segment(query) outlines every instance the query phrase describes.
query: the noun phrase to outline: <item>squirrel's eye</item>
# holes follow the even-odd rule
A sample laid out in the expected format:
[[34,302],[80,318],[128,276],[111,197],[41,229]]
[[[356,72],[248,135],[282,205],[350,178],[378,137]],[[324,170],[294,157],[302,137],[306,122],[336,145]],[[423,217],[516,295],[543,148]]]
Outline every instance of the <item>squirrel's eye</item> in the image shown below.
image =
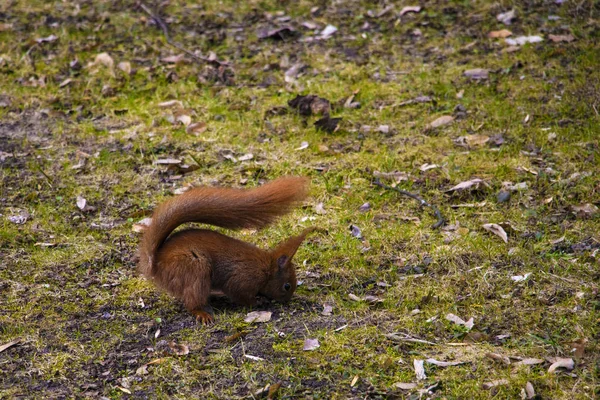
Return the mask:
[[289,291],[291,288],[291,287],[290,283],[285,283],[284,285],[284,289],[285,291]]

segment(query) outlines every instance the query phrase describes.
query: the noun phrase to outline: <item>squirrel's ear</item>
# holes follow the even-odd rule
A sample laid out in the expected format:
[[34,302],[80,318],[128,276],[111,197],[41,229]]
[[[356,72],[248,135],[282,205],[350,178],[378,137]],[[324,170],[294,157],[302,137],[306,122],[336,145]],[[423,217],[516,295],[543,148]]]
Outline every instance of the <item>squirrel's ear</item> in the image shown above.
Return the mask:
[[276,258],[278,267],[282,268],[292,259],[300,245],[308,234],[315,230],[314,226],[313,228],[306,228],[300,235],[291,237],[285,241],[281,243],[273,250],[274,258]]
[[280,255],[277,260],[277,264],[280,269],[282,269],[288,261],[289,259],[290,258],[286,255]]

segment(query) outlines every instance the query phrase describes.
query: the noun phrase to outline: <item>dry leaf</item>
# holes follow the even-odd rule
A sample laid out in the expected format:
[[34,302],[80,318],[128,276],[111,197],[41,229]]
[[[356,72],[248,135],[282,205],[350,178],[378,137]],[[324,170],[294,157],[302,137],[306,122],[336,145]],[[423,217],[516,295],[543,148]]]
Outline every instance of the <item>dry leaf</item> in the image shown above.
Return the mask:
[[146,230],[150,225],[152,221],[152,218],[148,217],[141,220],[137,223],[132,225],[132,230],[133,232],[140,233]]
[[183,344],[178,344],[172,341],[168,345],[171,350],[172,351],[177,355],[185,355],[189,354],[189,348],[187,345]]
[[466,328],[470,330],[474,325],[474,318],[471,318],[467,321],[465,321],[461,318],[453,314],[450,313],[446,315],[446,319],[458,325],[462,325],[466,327]]
[[350,228],[351,234],[354,237],[358,239],[362,239],[362,234],[361,230],[358,226],[351,224],[349,228]]
[[186,131],[186,133],[191,134],[197,136],[207,130],[207,124],[204,122],[197,122],[191,124],[187,126]]
[[88,65],[88,67],[94,67],[100,65],[102,65],[111,70],[114,68],[114,61],[111,56],[107,53],[104,52],[97,55],[96,56],[94,62]]
[[470,135],[465,137],[465,141],[469,147],[475,147],[482,146],[489,142],[490,138],[489,136],[483,135]]
[[431,358],[429,358],[425,360],[425,361],[431,364],[442,367],[455,366],[463,364],[467,363],[458,361],[454,362],[449,362],[439,361],[435,359]]
[[254,157],[254,155],[250,153],[243,155],[239,157],[238,156],[238,161],[248,161],[253,159]]
[[263,358],[251,355],[246,354],[243,356],[251,360],[256,361],[264,361],[264,359]]
[[571,344],[572,348],[572,350],[571,350],[574,354],[574,358],[578,360],[582,358],[585,352],[585,346],[588,341],[587,339],[583,338],[575,341]]
[[535,43],[542,42],[543,38],[540,36],[519,36],[521,37],[511,38],[506,38],[505,41],[508,44],[512,46],[521,46],[528,43]]
[[414,383],[403,383],[399,382],[394,384],[395,387],[402,390],[411,390],[416,388],[418,384]]
[[551,34],[547,36],[550,40],[556,43],[559,42],[565,42],[569,43],[575,40],[575,38],[572,34],[564,35],[553,35]]
[[68,78],[64,80],[59,84],[59,86],[57,87],[62,88],[70,84],[73,80],[70,78]]
[[248,313],[245,318],[244,321],[248,323],[258,323],[267,322],[271,320],[272,312],[268,311],[255,311]]
[[486,230],[500,237],[506,243],[508,243],[508,239],[507,235],[505,231],[501,226],[497,224],[492,223],[490,224],[484,224],[482,227]]
[[85,210],[87,203],[86,199],[81,196],[77,196],[76,203],[78,208],[83,211],[84,210]]
[[127,61],[122,61],[124,62],[120,62],[117,66],[118,69],[122,71],[127,75],[130,75],[131,73],[131,63]]
[[574,360],[571,358],[555,358],[557,359],[552,359],[553,363],[552,364],[548,369],[548,373],[553,373],[559,368],[564,368],[570,370],[574,369]]
[[488,79],[489,75],[489,71],[490,70],[486,69],[476,68],[478,69],[474,69],[466,70],[464,73],[465,76],[470,78],[474,80],[483,80]]
[[338,31],[338,28],[332,25],[328,25],[321,31],[320,36],[322,39],[326,39],[330,37],[336,32]]
[[309,147],[309,143],[305,141],[303,141],[299,147],[295,149],[296,151],[303,150]]
[[174,159],[168,158],[170,159],[159,159],[155,161],[154,160],[154,164],[159,165],[177,165],[182,163],[182,160],[178,159]]
[[181,123],[185,126],[187,127],[188,126],[191,124],[191,117],[188,115],[184,114],[180,114],[174,119],[177,121]]
[[29,219],[30,215],[27,211],[21,211],[19,214],[15,215],[8,216],[7,218],[10,222],[21,225],[25,223]]
[[449,124],[454,121],[455,118],[451,116],[441,116],[427,125],[426,129],[435,129]]
[[531,274],[531,273],[527,273],[523,275],[519,275],[511,276],[511,280],[516,281],[514,282],[518,282],[525,281]]
[[0,353],[13,346],[19,343],[20,341],[20,339],[17,339],[0,346]]
[[332,315],[333,306],[329,304],[324,304],[323,306],[323,310],[321,314],[325,316],[329,316]]
[[158,107],[163,108],[172,108],[181,109],[183,108],[183,104],[181,101],[177,100],[170,100],[168,101],[162,102],[158,104]]
[[169,63],[174,63],[172,64],[178,63],[184,60],[186,54],[182,53],[178,55],[176,55],[168,56],[161,59],[162,62]]
[[425,373],[424,366],[424,360],[413,359],[413,363],[417,380],[425,380],[427,377]]
[[316,349],[320,347],[320,345],[318,339],[307,339],[304,341],[303,350],[306,351],[311,351]]
[[526,358],[524,359],[519,361],[514,365],[535,365],[540,364],[545,362],[546,361],[542,359],[532,358]]
[[406,6],[404,7],[403,7],[399,14],[400,17],[408,13],[419,13],[422,9],[422,7],[420,6]]
[[454,191],[460,191],[468,189],[478,189],[481,184],[485,184],[483,180],[478,178],[462,182],[447,190],[447,192]]
[[419,169],[424,172],[429,170],[432,169],[439,168],[439,165],[435,164],[430,164],[426,163],[422,165],[421,165]]
[[508,37],[512,35],[512,32],[508,30],[504,29],[503,30],[493,31],[489,32],[488,35],[489,38],[504,38]]
[[527,399],[532,399],[536,397],[536,394],[533,386],[531,382],[528,381],[526,384],[525,389],[525,391]]

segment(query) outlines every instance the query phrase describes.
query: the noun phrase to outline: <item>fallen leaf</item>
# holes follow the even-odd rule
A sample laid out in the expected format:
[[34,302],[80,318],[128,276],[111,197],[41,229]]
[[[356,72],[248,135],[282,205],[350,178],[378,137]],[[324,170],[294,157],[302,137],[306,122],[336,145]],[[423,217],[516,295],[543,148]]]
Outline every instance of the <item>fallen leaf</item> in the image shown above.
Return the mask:
[[418,384],[414,383],[405,383],[399,382],[394,384],[395,387],[402,390],[411,390],[416,388]]
[[20,339],[17,339],[0,346],[0,353],[13,346],[19,343],[20,343]]
[[556,43],[559,42],[565,42],[569,43],[575,40],[575,38],[572,34],[564,35],[555,35],[551,34],[547,36],[550,40]]
[[123,387],[117,386],[118,389],[127,394],[131,394],[131,391],[128,389]]
[[571,345],[572,349],[571,350],[574,354],[575,359],[579,360],[580,359],[584,356],[585,350],[585,346],[588,341],[588,340],[584,338],[574,341]]
[[169,158],[170,159],[159,159],[155,161],[154,160],[154,164],[159,165],[174,165],[181,164],[182,162],[182,160]]
[[413,359],[413,364],[415,371],[417,381],[418,380],[425,380],[427,377],[425,373],[424,366],[424,360]]
[[59,38],[56,35],[52,34],[47,37],[44,37],[35,39],[35,41],[39,44],[46,43],[50,43],[55,41]]
[[446,315],[446,319],[458,325],[460,325],[465,326],[469,331],[474,325],[474,318],[471,318],[467,321],[465,321],[461,318],[451,313],[450,313]]
[[350,387],[354,387],[354,385],[358,382],[359,378],[359,375],[355,375],[350,385]]
[[456,191],[462,191],[468,189],[478,189],[480,185],[485,184],[483,180],[478,178],[462,182],[458,184],[447,190],[447,192]]
[[536,394],[533,386],[531,382],[528,381],[526,384],[525,389],[525,391],[527,399],[534,399],[536,396]]
[[466,70],[464,73],[465,76],[474,80],[483,80],[488,79],[489,75],[489,71],[488,69],[476,68],[478,69],[474,69]]
[[306,351],[311,351],[316,349],[320,347],[320,345],[318,339],[307,339],[304,341],[303,350]]
[[245,354],[244,357],[254,361],[264,361],[264,358],[259,357],[247,354]]
[[338,28],[332,25],[328,25],[321,31],[320,36],[322,39],[326,39],[330,37],[339,30],[338,29]]
[[455,118],[451,116],[442,116],[436,119],[426,126],[426,129],[435,129],[449,124],[453,122]]
[[487,224],[484,224],[482,227],[486,230],[498,236],[506,243],[508,243],[508,239],[507,235],[505,231],[500,225],[492,223],[490,224],[491,223]]
[[186,133],[191,134],[197,136],[201,134],[207,130],[207,126],[206,122],[197,122],[191,124],[187,126],[186,131]]
[[526,358],[524,359],[519,361],[514,364],[517,365],[535,365],[540,364],[545,362],[546,361],[542,359],[532,358]]
[[88,64],[88,67],[94,67],[100,65],[102,65],[107,68],[111,70],[114,68],[114,62],[113,58],[107,53],[105,52],[103,53],[97,54],[94,60],[91,64]]
[[260,30],[256,36],[260,39],[265,39],[282,40],[298,36],[298,32],[289,26],[280,27],[275,29],[268,30]]
[[168,56],[163,58],[161,58],[161,61],[165,63],[174,63],[172,64],[178,63],[184,60],[186,54],[182,53],[181,54]]
[[27,211],[22,211],[18,214],[9,216],[6,218],[12,223],[21,225],[25,223],[29,219],[30,215]]
[[77,196],[76,201],[77,206],[81,211],[85,210],[87,203],[86,199],[81,196]]
[[189,354],[189,348],[187,345],[183,344],[178,344],[172,341],[168,345],[171,350],[172,351],[177,355],[185,355]]
[[527,273],[523,275],[519,275],[511,276],[511,280],[515,281],[516,282],[521,282],[526,280],[531,274],[532,273]]
[[188,127],[191,123],[191,116],[190,116],[186,114],[178,114],[175,119],[176,121],[181,123],[185,126]]
[[431,169],[439,168],[439,165],[435,164],[430,164],[426,163],[422,165],[421,165],[419,169],[423,172],[425,172]]
[[57,87],[61,88],[65,87],[70,84],[73,80],[70,78],[68,78],[64,80],[59,84],[59,86]]
[[369,202],[367,202],[365,203],[359,207],[359,211],[362,212],[366,212],[370,210],[371,206]]
[[309,147],[309,143],[307,141],[303,141],[299,147],[295,149],[296,151],[303,150]]
[[403,7],[399,14],[400,18],[401,17],[408,13],[419,13],[422,9],[422,7],[420,6],[407,6]]
[[514,9],[507,12],[501,13],[497,15],[496,19],[506,25],[511,25],[513,21],[516,17],[516,13]]
[[176,108],[181,109],[183,108],[183,104],[181,101],[177,100],[170,100],[168,101],[162,102],[158,104],[158,107],[163,108]]
[[469,135],[465,137],[465,140],[468,146],[473,147],[477,147],[482,146],[489,142],[491,138],[485,135]]
[[248,313],[245,318],[244,321],[248,323],[260,323],[267,322],[271,320],[272,312],[268,311],[255,311]]
[[505,41],[508,44],[512,46],[521,46],[528,43],[535,43],[542,42],[543,38],[540,36],[519,36],[521,37],[511,38],[506,38]]
[[353,293],[349,293],[348,296],[351,300],[356,301],[361,301],[362,299],[354,294]]
[[570,370],[574,369],[574,360],[571,358],[555,358],[557,359],[552,359],[553,363],[552,364],[548,369],[548,373],[553,373],[559,368],[564,368]]
[[408,181],[409,177],[407,173],[405,172],[398,171],[392,172],[386,172],[374,171],[373,176],[377,178],[380,178],[392,180],[396,182],[397,183],[404,181]]
[[361,230],[358,226],[351,224],[349,228],[350,228],[351,234],[354,237],[358,239],[360,239],[362,238],[362,234]]
[[452,362],[438,361],[438,360],[431,358],[429,358],[425,360],[425,362],[436,365],[437,366],[444,367],[461,365],[467,363],[465,362],[458,361]]
[[512,35],[512,32],[508,30],[504,29],[501,30],[488,32],[488,37],[491,38],[504,38],[508,37]]
[[328,316],[332,315],[333,307],[332,305],[328,304],[324,304],[323,306],[323,310],[321,314],[325,316]]
[[250,153],[243,155],[239,157],[238,156],[238,161],[248,161],[253,159],[254,157],[254,155]]
[[122,71],[127,75],[130,75],[131,73],[131,63],[127,61],[122,61],[124,62],[120,62],[117,66],[118,69]]

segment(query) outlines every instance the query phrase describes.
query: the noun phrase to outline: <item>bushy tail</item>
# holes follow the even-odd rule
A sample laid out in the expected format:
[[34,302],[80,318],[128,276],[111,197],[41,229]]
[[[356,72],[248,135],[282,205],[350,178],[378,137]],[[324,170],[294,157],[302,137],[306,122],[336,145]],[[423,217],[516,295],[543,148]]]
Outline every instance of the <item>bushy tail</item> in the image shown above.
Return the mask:
[[140,245],[140,259],[138,268],[141,273],[149,277],[154,275],[154,270],[157,251],[170,233],[180,225],[187,222],[198,222],[231,229],[246,228],[261,228],[272,222],[278,217],[287,213],[295,203],[305,198],[308,190],[308,179],[299,177],[283,177],[254,189],[239,189],[200,187],[192,189],[163,203],[154,211],[151,224],[145,232]]

